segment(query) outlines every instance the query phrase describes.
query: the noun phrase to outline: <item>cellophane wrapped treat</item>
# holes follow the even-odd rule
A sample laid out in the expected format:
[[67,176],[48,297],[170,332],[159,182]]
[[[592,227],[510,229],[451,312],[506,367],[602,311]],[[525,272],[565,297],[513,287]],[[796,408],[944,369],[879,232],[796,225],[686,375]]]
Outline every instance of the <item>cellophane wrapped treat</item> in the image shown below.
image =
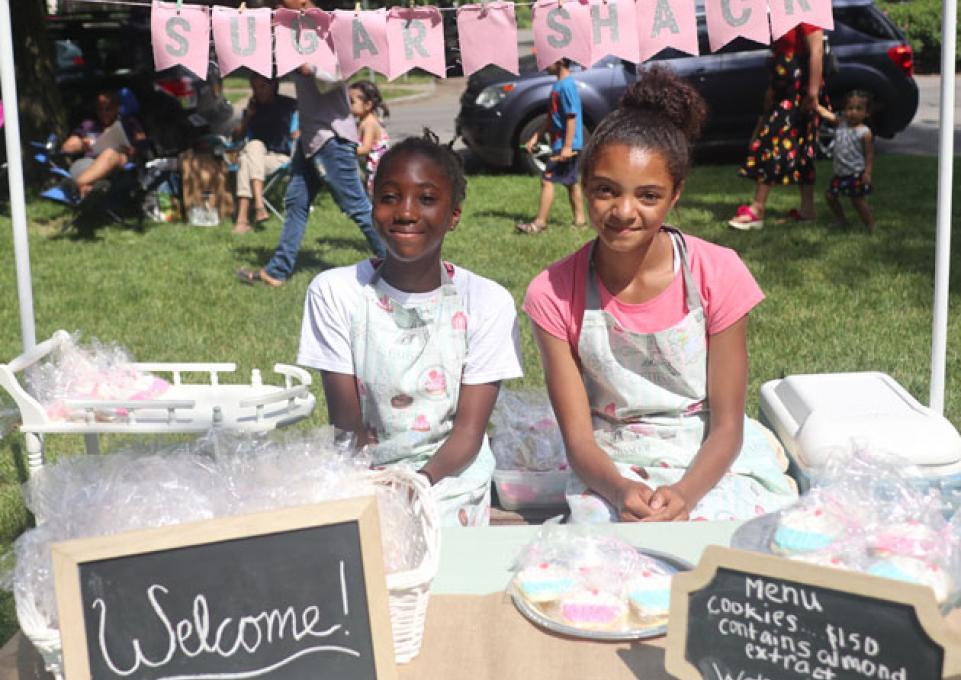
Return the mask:
[[957,601],[961,585],[961,512],[948,522],[943,513],[944,503],[936,486],[919,487],[914,481],[922,475],[907,463],[893,456],[853,446],[849,449],[832,452],[831,461],[814,479],[815,485],[793,505],[780,511],[769,547],[773,552],[817,565],[861,571],[873,575],[930,586],[939,604],[947,608]]
[[509,587],[513,595],[523,599],[544,618],[567,627],[590,632],[596,631],[622,633],[656,628],[666,623],[669,606],[671,580],[676,569],[664,561],[645,555],[615,536],[597,534],[587,527],[546,524],[535,539],[522,550],[514,565],[514,576]]
[[415,519],[407,493],[375,484],[365,456],[347,456],[335,446],[332,428],[324,428],[305,435],[276,438],[237,435],[216,431],[190,442],[153,450],[132,449],[103,456],[74,456],[40,469],[24,487],[26,505],[42,522],[19,537],[13,547],[15,566],[0,582],[13,590],[18,601],[30,601],[50,626],[58,627],[50,545],[59,541],[110,534],[365,495],[377,496],[386,569],[388,573],[412,569],[421,563],[426,549],[425,538]]
[[491,437],[491,447],[495,457],[498,469],[534,471],[543,472],[567,469],[567,458],[559,427],[547,396],[543,393],[531,391],[516,391],[505,389],[500,393],[491,418],[493,433]]
[[[45,408],[49,417],[55,420],[67,420],[84,418],[83,410],[68,408],[68,400],[90,400],[111,401],[148,400],[160,398],[170,386],[166,381],[136,367],[132,358],[125,349],[114,343],[102,343],[95,338],[81,345],[80,333],[75,333],[45,360],[25,371],[28,390]],[[109,420],[127,415],[124,409],[103,408],[96,411],[96,417],[101,420]]]

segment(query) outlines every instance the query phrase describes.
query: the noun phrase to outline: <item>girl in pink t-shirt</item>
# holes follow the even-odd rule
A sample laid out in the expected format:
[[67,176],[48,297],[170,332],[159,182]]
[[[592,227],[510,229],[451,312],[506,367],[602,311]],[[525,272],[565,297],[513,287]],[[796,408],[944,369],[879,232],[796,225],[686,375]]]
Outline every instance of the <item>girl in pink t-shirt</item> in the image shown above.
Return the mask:
[[700,95],[668,69],[654,67],[628,89],[618,109],[601,122],[582,154],[582,182],[596,239],[572,255],[550,266],[530,284],[524,306],[533,323],[550,394],[574,472],[566,494],[574,521],[713,519],[745,518],[777,509],[796,499],[796,488],[784,474],[785,461],[774,437],[744,414],[748,362],[746,344],[747,314],[764,296],[736,253],[664,226],[664,218],[679,200],[690,166],[691,150],[707,112]]

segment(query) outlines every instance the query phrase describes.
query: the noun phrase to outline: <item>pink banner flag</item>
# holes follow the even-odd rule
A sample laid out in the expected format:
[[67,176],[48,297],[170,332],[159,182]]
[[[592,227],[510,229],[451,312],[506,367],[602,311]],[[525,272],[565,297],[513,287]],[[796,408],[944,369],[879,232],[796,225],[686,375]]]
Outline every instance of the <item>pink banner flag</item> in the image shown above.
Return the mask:
[[636,0],[636,13],[638,22],[640,61],[645,61],[667,47],[671,47],[693,55],[698,55],[697,26],[694,0]]
[[440,11],[435,7],[394,7],[389,10],[387,20],[387,31],[390,61],[390,76],[391,80],[414,68],[420,68],[441,78],[446,77],[446,66],[443,27]]
[[158,71],[181,64],[203,80],[207,78],[210,31],[209,10],[207,6],[185,5],[178,9],[176,3],[155,1],[152,6],[151,17],[151,38],[155,67]]
[[833,30],[834,26],[831,0],[769,0],[772,35],[776,40],[800,23],[807,23],[828,30]]
[[212,27],[215,46],[221,73],[223,76],[241,67],[245,67],[269,78],[273,76],[273,50],[271,24],[271,10],[267,8],[245,9],[238,10],[214,5],[212,17]]
[[767,17],[767,0],[710,0],[706,5],[706,21],[711,51],[716,51],[737,37],[743,37],[762,44],[770,44],[770,32]]
[[390,58],[387,34],[387,12],[383,9],[355,12],[356,11],[334,10],[331,30],[335,51],[341,71],[342,78],[347,79],[361,68],[369,67],[390,78]]
[[515,75],[519,74],[519,66],[516,19],[513,2],[491,2],[484,5],[462,5],[457,10],[457,22],[461,60],[464,75],[468,76],[488,64],[493,64]]
[[585,30],[589,30],[591,50],[590,65],[592,66],[605,56],[613,55],[633,63],[639,62],[639,51],[636,14],[634,0],[591,0],[589,7],[588,25]]
[[275,56],[277,77],[279,77],[306,63],[315,66],[319,72],[334,79],[337,72],[337,61],[330,32],[332,18],[328,13],[318,9],[311,8],[305,11],[282,9],[275,10],[274,15]]
[[590,26],[589,10],[587,5],[575,0],[541,0],[532,7],[532,26],[537,64],[538,68],[543,70],[549,65],[565,57],[585,66],[590,63],[591,56],[590,31],[584,28]]

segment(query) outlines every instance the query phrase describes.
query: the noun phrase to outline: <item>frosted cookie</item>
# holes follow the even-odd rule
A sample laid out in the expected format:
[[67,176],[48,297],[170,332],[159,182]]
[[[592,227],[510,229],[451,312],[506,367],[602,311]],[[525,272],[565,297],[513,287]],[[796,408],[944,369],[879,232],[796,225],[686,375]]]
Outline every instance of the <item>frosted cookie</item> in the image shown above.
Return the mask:
[[893,556],[876,562],[868,568],[867,573],[874,575],[906,582],[927,585],[933,590],[936,600],[940,603],[946,601],[954,586],[952,580],[945,570],[935,564],[921,560],[908,557]]
[[667,616],[670,605],[670,592],[672,575],[659,567],[645,568],[629,581],[626,590],[631,610],[638,620],[646,624],[650,624],[658,622]]
[[577,628],[599,630],[615,630],[624,628],[626,623],[627,606],[622,599],[611,594],[594,590],[579,590],[561,600],[559,609],[564,622]]
[[908,521],[890,525],[871,534],[868,538],[868,547],[872,554],[880,557],[895,556],[904,556],[918,558],[922,558],[941,548],[945,542],[943,537],[924,523],[917,521]]
[[565,569],[550,564],[545,561],[536,565],[527,567],[516,574],[513,581],[522,595],[531,602],[536,603],[554,602],[574,589],[575,583],[573,576]]
[[821,506],[799,507],[783,511],[770,548],[775,552],[785,554],[801,553],[821,550],[832,544],[843,532],[843,525],[836,515],[826,512]]

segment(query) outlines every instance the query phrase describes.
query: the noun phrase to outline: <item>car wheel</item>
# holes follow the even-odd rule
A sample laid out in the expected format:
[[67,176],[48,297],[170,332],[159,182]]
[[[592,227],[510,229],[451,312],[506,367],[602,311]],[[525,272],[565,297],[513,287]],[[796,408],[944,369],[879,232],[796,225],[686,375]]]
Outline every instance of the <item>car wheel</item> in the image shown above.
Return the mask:
[[536,144],[529,154],[523,146],[529,138],[540,130],[544,129],[548,114],[544,113],[535,116],[522,127],[518,136],[518,145],[521,146],[516,155],[518,169],[529,174],[538,175],[542,173],[548,160],[552,154],[549,135],[543,131],[540,135]]

